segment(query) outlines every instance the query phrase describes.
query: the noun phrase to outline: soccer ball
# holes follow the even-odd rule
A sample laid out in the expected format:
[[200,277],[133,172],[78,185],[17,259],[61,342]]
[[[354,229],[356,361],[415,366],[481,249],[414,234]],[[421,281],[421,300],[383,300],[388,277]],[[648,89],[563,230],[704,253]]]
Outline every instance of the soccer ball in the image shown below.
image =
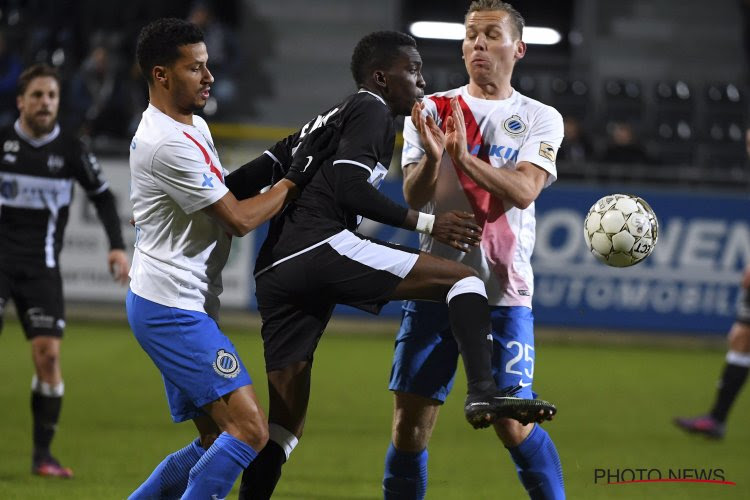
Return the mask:
[[653,211],[646,201],[637,196],[625,194],[612,194],[599,199],[589,210],[584,223],[584,236],[588,248],[597,259],[612,267],[626,267],[639,263],[651,253],[656,245],[658,234],[658,221]]

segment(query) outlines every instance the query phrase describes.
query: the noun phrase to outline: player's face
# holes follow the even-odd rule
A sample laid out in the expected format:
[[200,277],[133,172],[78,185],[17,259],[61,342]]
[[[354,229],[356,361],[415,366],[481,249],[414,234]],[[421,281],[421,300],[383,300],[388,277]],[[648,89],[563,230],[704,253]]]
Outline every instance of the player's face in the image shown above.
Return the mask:
[[466,32],[462,47],[463,56],[466,68],[470,78],[473,82],[480,85],[498,82],[509,79],[516,61],[524,56],[526,48],[524,42],[520,40],[511,22],[510,15],[503,11],[479,11],[470,13],[466,21]]
[[404,46],[399,49],[400,53],[394,63],[385,73],[386,86],[383,93],[384,98],[395,116],[404,116],[411,113],[411,109],[417,100],[421,100],[424,96],[425,82],[421,73],[422,62],[420,54],[414,47]]
[[210,94],[210,85],[215,81],[207,66],[208,56],[205,44],[200,42],[195,44],[184,45],[179,47],[180,56],[172,65],[167,68],[167,75],[169,79],[169,90],[175,105],[186,114],[203,109]]
[[59,106],[59,86],[55,77],[41,76],[31,80],[23,94],[17,97],[17,105],[20,115],[20,119],[25,127],[33,132],[36,137],[47,134],[54,128]]

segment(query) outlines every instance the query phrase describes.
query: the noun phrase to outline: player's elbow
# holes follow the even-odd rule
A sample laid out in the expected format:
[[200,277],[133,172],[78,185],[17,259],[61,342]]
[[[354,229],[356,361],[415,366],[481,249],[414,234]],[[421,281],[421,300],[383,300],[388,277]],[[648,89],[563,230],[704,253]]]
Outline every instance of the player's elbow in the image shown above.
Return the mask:
[[233,236],[238,237],[243,237],[257,227],[254,221],[247,219],[238,218],[227,221],[224,221],[223,227],[227,232]]
[[530,196],[518,196],[513,199],[512,202],[514,206],[522,210],[527,208],[533,203],[535,198]]

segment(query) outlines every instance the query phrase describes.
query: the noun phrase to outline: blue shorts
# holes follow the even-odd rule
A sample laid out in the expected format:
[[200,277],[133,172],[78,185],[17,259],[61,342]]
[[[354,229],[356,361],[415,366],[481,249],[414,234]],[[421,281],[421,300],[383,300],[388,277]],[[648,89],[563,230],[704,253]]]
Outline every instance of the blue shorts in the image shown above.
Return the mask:
[[183,422],[206,414],[201,408],[240,387],[252,384],[251,378],[239,357],[233,344],[219,329],[215,321],[205,313],[164,306],[140,297],[129,290],[126,299],[126,305],[128,320],[136,339],[161,372],[173,422]]
[[[389,386],[389,390],[410,393],[444,402],[452,388],[459,355],[458,348],[450,329],[448,306],[443,303],[416,301],[406,301],[403,306],[401,326],[396,339],[394,356]],[[534,349],[533,314],[530,308],[519,306],[491,306],[493,345],[493,374],[498,388],[521,384],[523,388],[518,395],[524,398],[535,398],[532,388],[535,354]]]

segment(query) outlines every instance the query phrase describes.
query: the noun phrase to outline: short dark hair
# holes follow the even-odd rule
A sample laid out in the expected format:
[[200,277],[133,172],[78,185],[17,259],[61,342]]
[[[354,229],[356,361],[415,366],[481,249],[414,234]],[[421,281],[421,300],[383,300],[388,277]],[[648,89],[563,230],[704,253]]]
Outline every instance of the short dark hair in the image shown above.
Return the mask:
[[178,18],[163,18],[152,22],[144,27],[140,32],[137,40],[136,53],[136,58],[141,71],[148,82],[152,83],[151,69],[155,66],[167,66],[175,62],[179,57],[179,47],[204,41],[203,32],[194,24]]
[[465,17],[465,21],[471,13],[481,11],[501,11],[505,12],[509,15],[511,23],[515,29],[518,39],[522,39],[523,33],[523,29],[525,25],[525,21],[521,14],[511,5],[509,3],[499,0],[474,0],[469,7]]
[[389,67],[398,56],[400,47],[408,46],[416,48],[416,42],[414,38],[402,32],[390,31],[378,31],[369,34],[362,38],[355,47],[351,60],[350,67],[354,80],[358,86],[363,85],[371,72],[376,69]]
[[55,79],[60,88],[60,77],[57,70],[53,67],[45,63],[38,63],[26,68],[20,75],[17,81],[17,95],[23,95],[33,79],[41,77],[50,77]]

